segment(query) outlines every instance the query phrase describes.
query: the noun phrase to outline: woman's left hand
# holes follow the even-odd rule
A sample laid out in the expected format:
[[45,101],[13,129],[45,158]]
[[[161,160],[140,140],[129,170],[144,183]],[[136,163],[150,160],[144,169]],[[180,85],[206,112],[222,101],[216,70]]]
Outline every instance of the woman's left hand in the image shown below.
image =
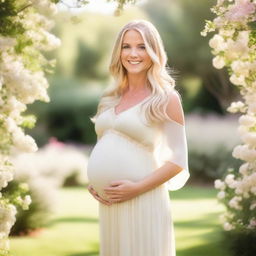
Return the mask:
[[139,185],[138,183],[128,180],[120,180],[116,181],[113,181],[111,182],[109,187],[105,188],[104,190],[107,195],[110,202],[115,203],[123,202],[133,198],[139,195],[140,194]]

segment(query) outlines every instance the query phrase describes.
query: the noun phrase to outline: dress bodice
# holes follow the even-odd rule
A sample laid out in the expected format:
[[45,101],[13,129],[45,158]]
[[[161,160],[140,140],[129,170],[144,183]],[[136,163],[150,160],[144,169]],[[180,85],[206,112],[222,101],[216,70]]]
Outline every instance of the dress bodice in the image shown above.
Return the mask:
[[116,132],[121,135],[125,136],[129,139],[140,144],[145,147],[150,148],[148,149],[154,150],[156,146],[160,143],[161,134],[159,125],[155,124],[153,125],[148,123],[144,114],[143,115],[141,110],[142,103],[146,100],[144,99],[139,103],[117,114],[115,113],[115,109],[113,106],[99,115],[95,123],[95,131],[99,140],[105,133],[110,132]]

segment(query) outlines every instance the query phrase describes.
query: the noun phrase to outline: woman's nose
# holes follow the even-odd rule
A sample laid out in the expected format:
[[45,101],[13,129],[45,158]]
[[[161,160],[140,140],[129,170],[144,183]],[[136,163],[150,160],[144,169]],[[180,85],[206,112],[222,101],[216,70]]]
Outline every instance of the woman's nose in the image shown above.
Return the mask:
[[130,56],[131,56],[134,57],[132,56],[136,57],[138,55],[137,50],[136,48],[132,48],[130,52]]

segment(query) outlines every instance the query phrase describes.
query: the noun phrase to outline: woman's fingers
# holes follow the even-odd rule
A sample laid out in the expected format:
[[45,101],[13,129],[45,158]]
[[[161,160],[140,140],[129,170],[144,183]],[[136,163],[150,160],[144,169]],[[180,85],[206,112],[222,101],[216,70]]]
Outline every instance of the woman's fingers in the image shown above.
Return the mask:
[[95,199],[96,199],[102,203],[107,205],[111,205],[113,203],[109,203],[111,202],[105,200],[102,198],[97,194],[95,195]]
[[94,198],[102,203],[107,205],[111,205],[112,203],[106,200],[105,200],[99,196],[97,192],[95,191],[91,185],[89,185],[88,188],[89,192],[93,195]]
[[90,184],[88,187],[89,192],[93,195],[96,195],[97,193]]

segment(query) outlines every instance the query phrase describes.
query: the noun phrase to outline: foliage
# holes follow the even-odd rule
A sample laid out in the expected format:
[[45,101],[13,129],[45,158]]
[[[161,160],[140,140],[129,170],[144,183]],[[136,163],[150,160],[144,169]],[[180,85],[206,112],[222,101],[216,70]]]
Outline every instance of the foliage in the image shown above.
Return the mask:
[[195,103],[189,108],[193,111],[197,108],[205,109],[212,112],[223,113],[232,100],[236,98],[239,93],[231,84],[228,80],[228,75],[226,70],[217,70],[212,67],[211,62],[211,54],[206,40],[198,36],[203,26],[204,19],[211,19],[214,15],[210,12],[210,8],[214,2],[214,0],[207,1],[203,0],[197,0],[196,3],[191,0],[183,0],[175,1],[163,0],[158,2],[153,0],[149,0],[143,8],[149,16],[151,21],[156,25],[162,37],[169,60],[168,64],[175,71],[174,75],[181,83],[181,87],[184,97],[190,88],[183,88],[184,80],[191,76],[197,77],[200,81],[200,85],[198,95],[194,100]]
[[31,198],[31,202],[29,206],[28,210],[24,211],[19,207],[17,208],[16,219],[14,224],[10,232],[10,235],[23,235],[33,230],[33,229],[40,228],[47,224],[56,203],[56,193],[47,180],[39,180],[34,176],[35,179],[32,181],[31,177],[27,176],[27,177],[20,179],[15,178],[9,183],[7,188],[4,189],[5,192],[9,194],[15,194],[20,183],[24,182],[29,185],[29,190]]
[[63,142],[70,142],[87,144],[91,144],[96,141],[96,137],[93,125],[89,118],[95,113],[98,101],[103,85],[96,84],[91,82],[87,82],[84,84],[79,81],[68,78],[53,77],[51,80],[51,86],[49,89],[49,94],[52,100],[49,104],[45,104],[38,102],[31,107],[30,112],[38,116],[38,126],[33,129],[29,132],[36,140],[39,145],[45,145],[52,136]]
[[227,246],[234,256],[253,256],[255,255],[256,247],[255,240],[256,242],[256,233],[251,232],[231,231],[227,231],[225,235],[225,240],[224,240]]

